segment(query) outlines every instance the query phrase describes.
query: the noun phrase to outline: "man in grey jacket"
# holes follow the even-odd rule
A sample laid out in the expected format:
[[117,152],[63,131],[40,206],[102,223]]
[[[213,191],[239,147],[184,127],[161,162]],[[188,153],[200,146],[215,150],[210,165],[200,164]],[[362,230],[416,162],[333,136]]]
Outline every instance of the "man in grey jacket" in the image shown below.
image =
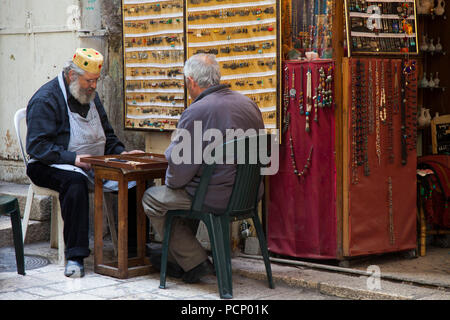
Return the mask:
[[[183,209],[190,209],[192,199],[198,186],[202,173],[202,165],[198,158],[202,156],[209,141],[204,138],[204,133],[211,129],[219,130],[224,138],[228,129],[241,130],[255,129],[257,131],[264,128],[261,112],[256,104],[249,98],[237,92],[232,91],[225,85],[220,85],[220,68],[214,55],[204,54],[197,54],[188,59],[184,67],[185,82],[190,96],[193,102],[182,114],[171,143],[165,152],[169,164],[166,174],[165,185],[149,188],[145,193],[142,200],[144,209],[157,233],[162,236],[164,229],[165,216],[168,210]],[[194,283],[199,281],[201,277],[213,273],[213,268],[204,249],[196,238],[196,230],[198,222],[194,223],[188,219],[174,219],[169,246],[169,255],[168,274],[172,271],[172,275],[181,277],[186,283]],[[235,166],[222,164],[217,166],[212,176],[204,204],[216,212],[225,211],[232,190],[236,170]],[[176,134],[182,131],[190,135],[190,156],[183,155],[186,161],[179,163],[179,153],[181,144],[186,144],[185,135]],[[151,261],[155,267],[159,267],[159,257]]]

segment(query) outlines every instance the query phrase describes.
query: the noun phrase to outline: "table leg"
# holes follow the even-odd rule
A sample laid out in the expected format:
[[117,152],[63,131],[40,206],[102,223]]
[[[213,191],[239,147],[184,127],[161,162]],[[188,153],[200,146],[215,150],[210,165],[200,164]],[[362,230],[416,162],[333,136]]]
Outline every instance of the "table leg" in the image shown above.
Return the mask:
[[128,184],[127,180],[122,177],[119,181],[118,188],[118,264],[119,278],[128,278]]
[[103,264],[103,183],[101,178],[95,177],[94,202],[94,265],[95,267],[99,265]]
[[143,261],[145,254],[146,232],[146,217],[143,209],[142,202],[142,198],[145,191],[145,180],[139,180],[135,182],[137,183],[136,197],[137,205],[136,203],[137,217],[136,219],[137,223],[137,257]]
[[424,207],[423,201],[421,201],[419,211],[420,209],[420,256],[425,256],[426,252],[426,221],[424,211]]

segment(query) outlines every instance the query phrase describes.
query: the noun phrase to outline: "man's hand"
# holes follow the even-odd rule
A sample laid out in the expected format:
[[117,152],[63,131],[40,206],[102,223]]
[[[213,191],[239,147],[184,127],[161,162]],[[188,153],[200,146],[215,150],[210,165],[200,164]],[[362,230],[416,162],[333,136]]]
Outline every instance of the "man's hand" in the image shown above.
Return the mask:
[[133,150],[131,151],[124,151],[120,154],[132,154],[145,153],[144,151],[140,150]]
[[77,155],[76,158],[75,162],[75,166],[79,167],[86,171],[88,171],[91,167],[92,166],[88,163],[82,162],[79,160],[84,157],[89,157],[92,155],[88,154],[83,154],[81,155]]

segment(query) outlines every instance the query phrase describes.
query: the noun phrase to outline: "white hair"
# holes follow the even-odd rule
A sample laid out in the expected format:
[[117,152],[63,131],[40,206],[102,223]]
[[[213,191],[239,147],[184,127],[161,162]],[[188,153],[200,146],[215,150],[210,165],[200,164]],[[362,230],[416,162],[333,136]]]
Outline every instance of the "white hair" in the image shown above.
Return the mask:
[[78,76],[83,76],[85,73],[85,71],[76,65],[73,61],[69,60],[70,61],[67,61],[63,68],[63,71],[65,76],[68,77],[70,71],[73,70],[76,74]]
[[214,55],[201,53],[191,56],[186,62],[184,68],[184,73],[185,77],[190,77],[202,88],[206,88],[220,84],[220,80],[221,76],[220,69],[219,65]]

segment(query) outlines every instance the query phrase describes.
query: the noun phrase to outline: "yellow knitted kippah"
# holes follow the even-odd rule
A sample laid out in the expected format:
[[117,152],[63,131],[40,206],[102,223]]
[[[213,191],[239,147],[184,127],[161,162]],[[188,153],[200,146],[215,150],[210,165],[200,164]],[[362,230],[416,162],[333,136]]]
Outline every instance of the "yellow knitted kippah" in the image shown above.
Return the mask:
[[86,71],[90,73],[96,74],[100,73],[103,62],[103,55],[94,49],[90,48],[77,48],[72,60],[77,66]]

